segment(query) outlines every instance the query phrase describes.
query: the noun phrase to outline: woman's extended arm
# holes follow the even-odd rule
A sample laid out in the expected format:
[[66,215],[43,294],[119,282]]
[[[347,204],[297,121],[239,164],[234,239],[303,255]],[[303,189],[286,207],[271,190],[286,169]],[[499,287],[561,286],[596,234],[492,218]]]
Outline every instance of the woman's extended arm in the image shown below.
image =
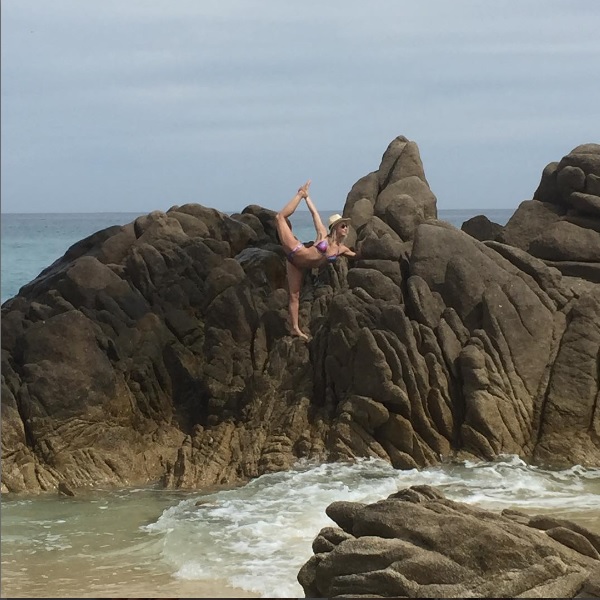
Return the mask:
[[351,249],[344,245],[340,247],[340,251],[339,254],[345,256],[350,257],[348,258],[360,259],[360,249],[359,249],[355,252],[351,250]]
[[305,199],[309,210],[312,216],[318,240],[327,238],[327,230],[323,224],[320,216],[314,204],[308,195],[307,195]]

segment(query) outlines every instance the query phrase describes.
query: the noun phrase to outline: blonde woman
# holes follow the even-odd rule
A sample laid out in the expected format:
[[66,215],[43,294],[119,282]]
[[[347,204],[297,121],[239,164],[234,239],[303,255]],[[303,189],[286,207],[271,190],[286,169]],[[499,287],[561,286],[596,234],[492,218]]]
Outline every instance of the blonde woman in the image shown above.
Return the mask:
[[[291,323],[292,334],[304,339],[309,337],[299,328],[299,298],[304,270],[319,267],[327,263],[334,263],[339,256],[356,257],[356,253],[346,246],[343,242],[348,233],[350,219],[334,214],[329,218],[328,229],[326,229],[316,208],[309,195],[310,179],[304,185],[299,188],[297,193],[276,216],[276,225],[280,240],[287,256],[287,273],[289,292],[289,311]],[[314,244],[310,246],[306,246],[297,239],[290,227],[287,220],[296,210],[302,199],[305,200],[312,217],[316,232],[316,238]]]

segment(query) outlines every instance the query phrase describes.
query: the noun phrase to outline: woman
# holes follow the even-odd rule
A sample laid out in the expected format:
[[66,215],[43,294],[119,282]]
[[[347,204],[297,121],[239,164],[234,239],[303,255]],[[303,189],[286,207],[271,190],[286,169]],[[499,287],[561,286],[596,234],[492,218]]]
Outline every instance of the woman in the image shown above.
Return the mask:
[[[303,270],[322,266],[327,263],[334,263],[339,256],[357,257],[356,253],[342,243],[347,236],[350,219],[344,218],[338,214],[332,215],[329,220],[329,231],[324,227],[319,214],[308,194],[311,181],[309,180],[303,186],[299,188],[298,192],[276,216],[276,225],[281,243],[287,255],[287,274],[289,289],[289,311],[291,322],[292,334],[308,340],[308,336],[299,328],[299,298],[303,277]],[[302,199],[306,200],[307,206],[312,216],[317,235],[314,244],[309,247],[304,246],[293,234],[287,220],[295,211]]]

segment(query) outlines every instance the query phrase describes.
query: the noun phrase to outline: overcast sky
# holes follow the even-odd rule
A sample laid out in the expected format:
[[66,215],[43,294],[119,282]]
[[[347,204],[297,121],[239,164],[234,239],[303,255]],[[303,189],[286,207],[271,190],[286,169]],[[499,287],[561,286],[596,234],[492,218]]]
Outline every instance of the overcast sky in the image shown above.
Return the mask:
[[217,0],[2,0],[2,114],[1,182],[3,212],[147,212],[193,201],[225,211],[236,211],[253,202],[275,210],[287,201],[306,178],[313,178],[312,196],[320,209],[340,211],[355,180],[378,168],[384,150],[398,134],[417,142],[431,189],[438,198],[438,208],[512,208],[533,195],[544,167],[584,142],[600,142],[600,2],[596,0],[472,0],[329,0]]

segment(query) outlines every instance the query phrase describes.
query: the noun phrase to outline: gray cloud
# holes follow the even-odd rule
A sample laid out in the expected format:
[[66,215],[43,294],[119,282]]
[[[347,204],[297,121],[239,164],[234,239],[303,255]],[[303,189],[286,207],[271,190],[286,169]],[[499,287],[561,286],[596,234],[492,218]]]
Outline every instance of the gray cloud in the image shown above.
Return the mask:
[[400,133],[418,142],[427,176],[440,208],[513,207],[533,194],[544,166],[583,142],[600,141],[600,83],[592,72],[600,57],[600,5],[594,1],[532,3],[429,0],[418,3],[384,0],[371,3],[351,1],[287,3],[274,0],[223,0],[218,3],[178,0],[168,3],[136,0],[83,3],[78,0],[21,0],[2,5],[2,211],[148,211],[186,202],[199,202],[225,210],[239,210],[253,201],[275,209],[291,196],[299,183],[311,176],[316,203],[324,209],[341,209],[349,188],[359,177],[376,168],[386,145]]

